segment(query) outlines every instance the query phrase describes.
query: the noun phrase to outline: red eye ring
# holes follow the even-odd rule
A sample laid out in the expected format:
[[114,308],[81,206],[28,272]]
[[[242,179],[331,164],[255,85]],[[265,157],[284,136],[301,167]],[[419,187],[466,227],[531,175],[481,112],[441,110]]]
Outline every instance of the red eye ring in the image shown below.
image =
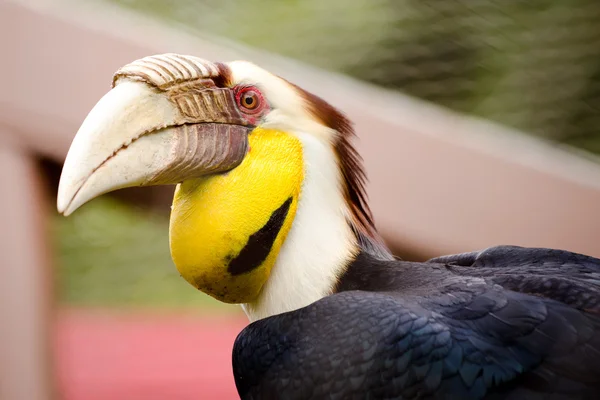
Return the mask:
[[236,94],[236,101],[241,110],[245,113],[254,114],[259,112],[262,108],[263,103],[263,99],[262,95],[258,89],[254,87],[250,86],[251,87],[244,87],[238,90]]

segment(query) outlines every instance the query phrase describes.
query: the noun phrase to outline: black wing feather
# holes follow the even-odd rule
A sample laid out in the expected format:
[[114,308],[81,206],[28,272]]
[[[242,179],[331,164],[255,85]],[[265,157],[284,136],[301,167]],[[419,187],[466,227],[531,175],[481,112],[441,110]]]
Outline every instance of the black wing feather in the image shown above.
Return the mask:
[[[521,399],[600,399],[600,318],[597,311],[599,260],[564,252],[508,247],[499,247],[480,252],[440,258],[425,264],[397,264],[394,269],[405,275],[407,267],[414,269],[413,277],[423,273],[421,291],[411,282],[412,291],[346,291],[329,296],[300,310],[275,316],[252,323],[239,335],[234,347],[233,364],[236,384],[243,399]],[[427,273],[434,266],[435,283],[426,279]],[[516,276],[529,277],[529,283],[516,283]],[[447,273],[440,281],[440,263]],[[570,295],[563,295],[566,281]]]
[[561,250],[538,248],[526,248],[514,246],[498,246],[481,251],[440,257],[430,260],[429,263],[441,263],[446,265],[456,274],[488,278],[508,289],[554,299],[565,303],[581,310],[600,312],[600,260],[588,256]]

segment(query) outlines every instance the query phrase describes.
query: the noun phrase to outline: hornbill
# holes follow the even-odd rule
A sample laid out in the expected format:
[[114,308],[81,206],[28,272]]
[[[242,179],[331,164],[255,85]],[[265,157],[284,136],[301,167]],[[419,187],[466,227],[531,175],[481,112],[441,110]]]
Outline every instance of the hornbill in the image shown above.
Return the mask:
[[365,193],[365,176],[359,156],[352,145],[353,126],[345,116],[322,99],[248,62],[213,63],[193,56],[161,54],[134,61],[115,72],[112,89],[91,109],[72,142],[61,176],[57,201],[58,210],[66,216],[94,197],[123,187],[176,184],[170,219],[170,251],[177,270],[194,287],[223,302],[241,304],[251,322],[236,338],[233,353],[233,374],[239,394],[242,399],[565,399],[600,398],[600,260],[561,250],[499,246],[475,252],[440,257],[426,262],[406,262],[393,257],[375,228]]

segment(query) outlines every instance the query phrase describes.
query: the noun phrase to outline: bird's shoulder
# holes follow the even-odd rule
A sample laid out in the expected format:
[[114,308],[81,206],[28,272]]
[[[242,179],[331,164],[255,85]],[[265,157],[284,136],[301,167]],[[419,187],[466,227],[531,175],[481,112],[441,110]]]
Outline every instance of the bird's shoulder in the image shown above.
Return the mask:
[[[551,398],[551,394],[568,398],[584,398],[600,390],[600,319],[596,311],[574,306],[582,301],[561,301],[560,297],[510,289],[486,275],[450,271],[450,275],[434,274],[432,279],[443,278],[425,293],[413,290],[399,291],[347,290],[324,298],[302,309],[254,322],[241,332],[235,342],[233,358],[235,381],[242,398],[298,398],[363,398],[366,392],[372,398],[482,398],[487,395],[499,398]],[[522,250],[498,248],[487,253],[451,256],[430,261],[436,268],[507,269],[505,273],[520,262],[530,269],[541,263],[559,269],[562,264],[574,273],[564,273],[588,285],[596,285],[594,274],[598,273],[600,262],[574,254],[533,252],[514,255]],[[596,296],[587,303],[596,304]]]
[[497,246],[480,251],[444,256],[429,260],[428,263],[435,265],[442,265],[455,275],[465,277],[479,277],[502,286],[506,289],[522,293],[526,293],[559,301],[581,310],[600,312],[600,260],[596,258],[563,250],[540,248],[530,248],[514,246]]

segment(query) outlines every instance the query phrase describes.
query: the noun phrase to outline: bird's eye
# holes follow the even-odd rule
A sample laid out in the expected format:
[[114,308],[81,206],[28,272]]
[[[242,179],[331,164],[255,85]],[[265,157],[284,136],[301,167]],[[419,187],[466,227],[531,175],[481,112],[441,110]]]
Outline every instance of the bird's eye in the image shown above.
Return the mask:
[[257,106],[259,101],[258,98],[257,94],[251,91],[247,91],[249,92],[244,93],[241,97],[242,106],[248,109],[255,109]]
[[248,87],[242,89],[238,92],[236,97],[239,107],[244,111],[249,113],[253,113],[257,112],[261,109],[262,101],[263,101],[260,92],[252,87]]

